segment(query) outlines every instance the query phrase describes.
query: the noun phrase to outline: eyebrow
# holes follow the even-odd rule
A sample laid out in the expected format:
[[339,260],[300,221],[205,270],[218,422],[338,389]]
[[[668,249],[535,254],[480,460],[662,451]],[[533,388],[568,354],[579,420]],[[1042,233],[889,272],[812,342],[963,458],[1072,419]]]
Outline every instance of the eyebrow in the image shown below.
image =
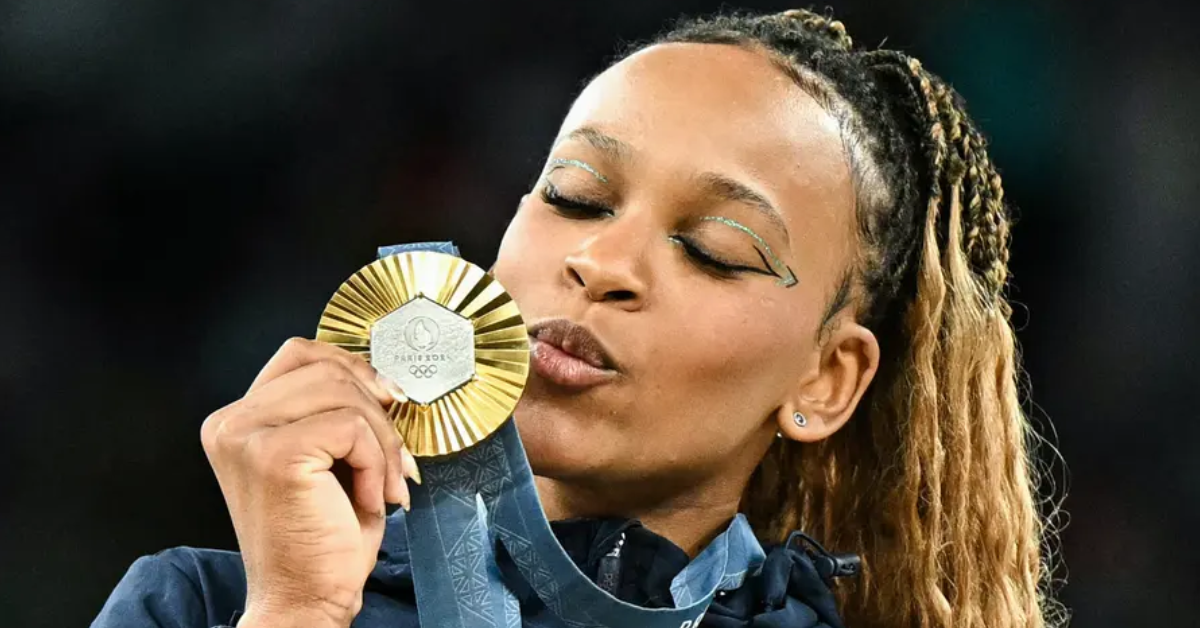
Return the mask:
[[763,215],[783,234],[785,241],[790,243],[790,234],[777,208],[763,195],[743,183],[718,173],[706,172],[697,177],[702,186],[711,194],[724,201],[746,204],[756,209]]
[[616,160],[623,161],[628,159],[633,152],[630,145],[599,130],[594,127],[585,126],[573,130],[560,140],[560,143],[571,139],[582,139],[607,156]]
[[[708,193],[722,200],[748,205],[758,210],[784,237],[786,242],[791,243],[790,234],[779,210],[762,194],[741,182],[721,174],[706,171],[696,178]],[[581,139],[610,158],[621,161],[628,160],[633,152],[632,147],[624,141],[611,136],[592,126],[583,126],[569,132],[558,143],[573,139]]]

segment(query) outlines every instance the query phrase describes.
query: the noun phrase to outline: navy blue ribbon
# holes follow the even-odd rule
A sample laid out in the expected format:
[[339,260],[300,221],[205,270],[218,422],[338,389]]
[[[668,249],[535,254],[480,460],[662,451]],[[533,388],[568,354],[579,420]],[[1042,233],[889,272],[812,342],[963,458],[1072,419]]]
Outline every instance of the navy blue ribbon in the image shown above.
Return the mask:
[[[502,544],[521,574],[558,622],[544,624],[545,628],[696,628],[717,591],[738,589],[746,578],[760,569],[765,556],[746,519],[741,514],[673,580],[671,589],[675,607],[648,609],[625,603],[595,585],[572,561],[555,537],[541,507],[526,454],[514,423],[511,419],[487,439],[456,455],[422,460],[423,485],[411,485],[412,509],[405,518],[420,624],[430,628],[517,628],[523,625],[518,602],[506,586],[496,562],[496,544]],[[457,247],[447,242],[408,244],[379,248],[379,257],[417,250],[431,250],[458,256]]]

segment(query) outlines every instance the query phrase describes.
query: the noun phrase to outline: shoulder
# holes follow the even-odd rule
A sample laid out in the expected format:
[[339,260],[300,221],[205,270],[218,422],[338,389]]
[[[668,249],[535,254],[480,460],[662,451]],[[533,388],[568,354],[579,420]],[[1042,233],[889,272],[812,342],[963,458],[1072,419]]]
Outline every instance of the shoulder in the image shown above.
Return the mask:
[[[234,625],[244,607],[246,596],[246,577],[241,555],[236,552],[188,547],[184,546],[169,549],[139,558],[133,562],[110,595],[90,628],[209,628]],[[407,543],[402,514],[390,518],[377,563],[365,587],[364,608],[355,622],[356,627],[394,626],[399,627],[417,626],[417,615]]]
[[240,555],[234,552],[186,547],[177,547],[139,558],[131,565],[109,597],[91,628],[208,628],[215,625],[232,624],[244,603],[246,591],[245,575]]

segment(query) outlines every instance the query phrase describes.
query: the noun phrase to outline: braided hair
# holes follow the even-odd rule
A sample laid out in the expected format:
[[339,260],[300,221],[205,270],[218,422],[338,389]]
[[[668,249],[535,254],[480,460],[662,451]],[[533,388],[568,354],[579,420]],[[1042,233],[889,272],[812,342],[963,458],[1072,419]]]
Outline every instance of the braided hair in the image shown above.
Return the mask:
[[878,336],[884,362],[849,424],[825,441],[809,445],[778,438],[752,478],[741,505],[760,535],[781,541],[791,529],[803,529],[841,550],[855,551],[865,559],[863,577],[837,587],[847,625],[863,627],[1037,628],[1062,622],[1066,616],[1048,588],[1050,569],[1042,541],[1053,536],[1038,514],[1038,472],[1032,454],[1037,439],[1020,407],[1016,347],[1005,290],[1008,276],[1010,218],[998,172],[988,157],[985,139],[965,112],[963,99],[948,84],[899,51],[856,49],[842,22],[804,9],[772,15],[731,14],[682,21],[653,41],[630,49],[623,57],[651,44],[684,42],[740,46],[762,53],[815,99],[838,121],[855,191],[858,255],[829,301],[822,331],[846,308]]

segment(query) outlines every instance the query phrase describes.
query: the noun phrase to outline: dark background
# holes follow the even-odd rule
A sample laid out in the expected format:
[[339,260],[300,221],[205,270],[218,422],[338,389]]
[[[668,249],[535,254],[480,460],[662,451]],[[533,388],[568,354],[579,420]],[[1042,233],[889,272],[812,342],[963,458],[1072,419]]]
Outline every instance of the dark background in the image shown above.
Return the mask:
[[[0,488],[0,626],[86,626],[134,558],[172,545],[234,546],[227,514],[198,442],[198,428],[208,413],[235,399],[284,338],[312,334],[326,298],[382,244],[429,239],[456,239],[469,259],[488,265],[511,212],[534,176],[574,92],[626,40],[646,38],[677,14],[712,11],[718,3],[693,1],[466,3],[383,0],[292,0],[285,2],[129,0],[4,0],[0,2]],[[1200,556],[1193,533],[1200,521],[1198,332],[1200,261],[1197,10],[1190,2],[892,0],[887,2],[839,1],[833,7],[858,42],[903,48],[952,81],[988,134],[1021,219],[1015,231],[1013,296],[1039,424],[1052,420],[1069,472],[1063,599],[1075,612],[1074,626],[1181,626],[1194,621]],[[760,2],[748,6],[779,11],[789,4]]]

